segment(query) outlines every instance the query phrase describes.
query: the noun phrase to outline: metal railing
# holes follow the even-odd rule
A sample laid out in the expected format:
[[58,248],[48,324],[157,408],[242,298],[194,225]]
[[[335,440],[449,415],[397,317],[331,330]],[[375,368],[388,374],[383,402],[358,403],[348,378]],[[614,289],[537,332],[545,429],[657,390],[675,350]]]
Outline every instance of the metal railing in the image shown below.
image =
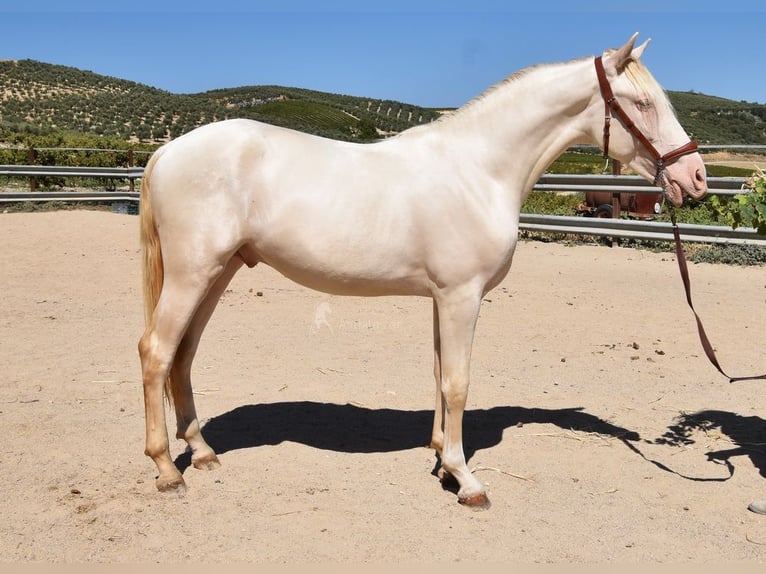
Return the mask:
[[0,165],[0,176],[33,177],[58,176],[63,177],[78,177],[87,178],[92,177],[113,178],[140,179],[143,175],[144,168],[140,167],[89,167],[67,166],[30,165]]
[[[569,192],[592,192],[629,193],[660,193],[661,189],[648,183],[644,178],[636,175],[582,175],[560,174],[544,174],[532,188],[536,191]],[[725,177],[707,177],[709,195],[734,195],[743,193],[745,178]]]
[[[609,237],[641,240],[674,241],[672,226],[668,223],[652,221],[626,219],[520,214],[520,229],[528,231]],[[748,244],[766,246],[766,236],[758,235],[754,229],[741,227],[736,229],[722,226],[679,224],[681,239],[685,241],[711,243]]]

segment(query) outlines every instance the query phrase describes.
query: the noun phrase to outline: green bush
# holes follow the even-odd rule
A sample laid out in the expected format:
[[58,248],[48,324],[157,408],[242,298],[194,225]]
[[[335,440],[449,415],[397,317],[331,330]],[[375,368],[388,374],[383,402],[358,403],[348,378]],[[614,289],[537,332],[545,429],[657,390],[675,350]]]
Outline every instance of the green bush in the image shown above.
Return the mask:
[[766,235],[766,172],[758,168],[746,182],[745,186],[750,192],[732,196],[713,196],[708,200],[713,212],[717,214],[724,223],[735,229],[741,226],[755,228],[758,234]]
[[718,263],[747,266],[752,265],[762,265],[766,264],[766,248],[757,245],[723,244],[698,244],[696,245],[689,245],[685,247],[689,259],[696,263]]
[[575,215],[578,205],[584,201],[584,193],[564,194],[560,194],[542,191],[541,192],[533,191],[529,195],[522,206],[522,213],[557,215]]

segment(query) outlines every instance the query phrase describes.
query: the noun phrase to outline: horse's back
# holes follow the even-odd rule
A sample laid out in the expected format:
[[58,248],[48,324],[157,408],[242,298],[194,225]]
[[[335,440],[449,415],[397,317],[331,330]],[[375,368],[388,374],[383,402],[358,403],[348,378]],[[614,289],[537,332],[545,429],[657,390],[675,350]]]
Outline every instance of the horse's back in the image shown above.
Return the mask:
[[[158,183],[162,193],[171,193],[173,183],[181,182],[196,188],[216,179],[239,177],[241,169],[248,169],[257,164],[259,158],[263,157],[276,139],[288,137],[298,140],[302,134],[253,120],[235,119],[207,124],[197,128],[162,146],[156,153],[160,156],[154,168],[153,181]],[[157,181],[158,177],[166,178],[167,183]]]
[[168,143],[156,152],[158,156],[151,174],[151,195],[158,217],[176,221],[180,224],[182,219],[198,226],[198,219],[210,220],[221,217],[233,225],[264,211],[278,184],[284,187],[293,179],[306,173],[306,167],[323,147],[336,147],[334,142],[287,129],[247,119],[235,119],[204,125]]

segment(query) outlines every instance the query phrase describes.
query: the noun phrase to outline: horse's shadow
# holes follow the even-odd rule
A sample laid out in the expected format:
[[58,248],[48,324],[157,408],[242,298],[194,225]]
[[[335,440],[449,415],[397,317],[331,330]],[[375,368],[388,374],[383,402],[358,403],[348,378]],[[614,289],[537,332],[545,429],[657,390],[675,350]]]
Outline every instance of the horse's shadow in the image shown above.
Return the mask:
[[[501,406],[465,411],[463,424],[465,440],[464,447],[466,459],[470,460],[476,451],[500,444],[504,429],[525,424],[553,424],[566,430],[594,433],[619,439],[627,448],[662,470],[693,481],[726,481],[734,475],[734,466],[730,459],[739,456],[748,456],[761,475],[766,477],[766,420],[756,416],[746,417],[728,411],[708,410],[679,416],[661,437],[652,440],[642,439],[637,432],[615,425],[587,412],[581,407],[553,409]],[[218,455],[235,450],[277,444],[287,441],[299,443],[319,449],[351,453],[376,453],[400,451],[425,446],[429,440],[433,410],[412,411],[389,409],[371,409],[355,405],[301,401],[244,405],[209,420],[203,427],[204,437]],[[706,452],[708,460],[726,465],[730,476],[723,478],[707,478],[682,475],[661,462],[645,457],[641,450],[640,443],[679,447],[697,443],[696,433],[704,433],[710,443],[711,433],[716,430],[733,442],[734,448]],[[177,457],[175,462],[182,473],[191,465],[191,454],[187,451]]]
[[[429,442],[433,415],[433,410],[408,411],[382,408],[372,409],[354,405],[303,401],[271,403],[241,406],[209,420],[202,429],[205,439],[218,454],[240,449],[279,444],[285,441],[297,442],[315,448],[348,453],[375,453],[399,451],[424,446]],[[586,412],[581,407],[557,409],[526,408],[515,406],[501,406],[484,410],[478,409],[465,412],[463,424],[465,440],[464,445],[466,459],[470,459],[476,451],[499,444],[504,430],[517,425],[551,423],[567,430],[590,432],[618,438],[623,441],[640,441],[638,433],[612,424]],[[191,463],[190,454],[186,452],[178,456],[175,462],[182,473]]]
[[689,414],[683,414],[671,425],[663,436],[651,442],[674,446],[686,446],[697,443],[694,434],[703,433],[708,444],[714,444],[719,437],[712,434],[717,431],[722,435],[726,435],[734,447],[720,450],[712,450],[706,453],[708,460],[727,466],[732,474],[734,469],[731,459],[740,456],[748,456],[753,464],[759,471],[762,477],[766,477],[766,420],[756,416],[743,416],[728,411],[707,410]]

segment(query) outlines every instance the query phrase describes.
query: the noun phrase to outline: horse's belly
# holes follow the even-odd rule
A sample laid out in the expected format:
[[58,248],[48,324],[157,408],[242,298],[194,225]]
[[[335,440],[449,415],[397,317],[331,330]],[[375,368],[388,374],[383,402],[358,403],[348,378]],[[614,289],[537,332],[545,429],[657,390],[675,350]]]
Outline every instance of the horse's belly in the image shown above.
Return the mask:
[[420,277],[414,276],[387,275],[368,273],[344,273],[343,269],[327,270],[320,267],[298,266],[289,263],[265,261],[269,265],[291,280],[314,290],[336,295],[366,296],[405,295],[419,295],[426,296],[430,294],[425,281]]
[[346,246],[334,248],[325,244],[326,249],[308,249],[297,243],[276,248],[262,243],[247,246],[242,250],[247,263],[263,262],[295,282],[315,290],[338,295],[374,296],[391,295],[430,295],[426,270],[402,256],[401,251],[396,258],[396,251],[379,251],[369,248]]

